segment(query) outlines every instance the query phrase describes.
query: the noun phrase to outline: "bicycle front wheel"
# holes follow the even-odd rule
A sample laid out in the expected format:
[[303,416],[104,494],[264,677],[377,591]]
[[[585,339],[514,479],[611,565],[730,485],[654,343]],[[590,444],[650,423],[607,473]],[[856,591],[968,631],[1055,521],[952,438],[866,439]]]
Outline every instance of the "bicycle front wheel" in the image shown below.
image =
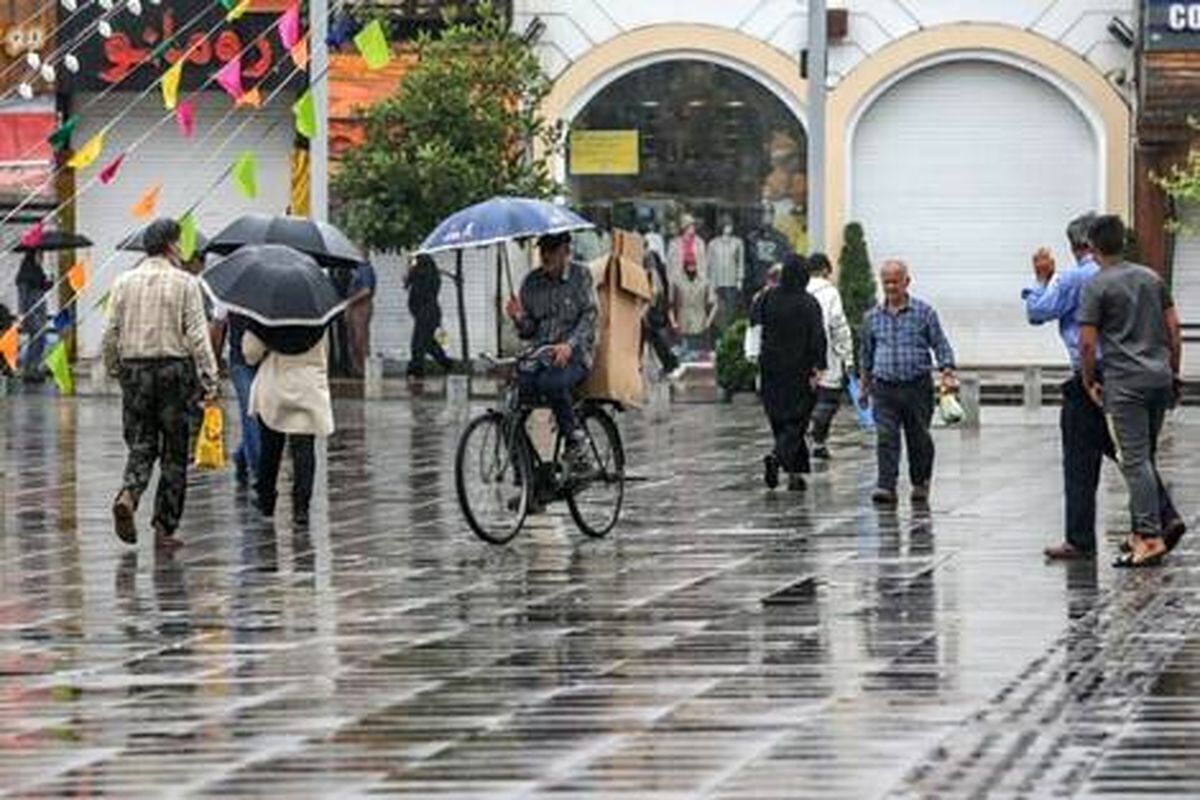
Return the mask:
[[527,516],[532,492],[532,469],[529,453],[517,432],[509,431],[504,416],[497,413],[490,413],[471,421],[460,439],[455,460],[455,479],[459,504],[470,528],[478,537],[491,544],[501,545],[510,541],[521,529]]
[[592,462],[592,474],[569,488],[567,502],[571,515],[579,528],[588,536],[599,538],[608,534],[619,520],[624,498],[625,478],[625,459],[619,431],[613,419],[602,409],[593,407],[585,410],[579,421],[586,434],[588,453]]

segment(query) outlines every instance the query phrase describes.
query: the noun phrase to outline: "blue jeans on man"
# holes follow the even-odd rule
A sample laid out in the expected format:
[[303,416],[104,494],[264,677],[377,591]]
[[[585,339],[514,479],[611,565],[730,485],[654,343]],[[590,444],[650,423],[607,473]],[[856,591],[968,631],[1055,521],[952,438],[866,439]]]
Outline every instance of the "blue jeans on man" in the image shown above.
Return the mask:
[[553,412],[559,431],[563,436],[568,437],[576,431],[578,425],[574,409],[573,390],[588,377],[589,369],[576,358],[564,367],[559,367],[552,364],[539,365],[535,370],[520,372],[520,386],[524,393],[533,395],[547,403]]
[[249,414],[249,405],[250,391],[256,372],[255,368],[242,364],[232,363],[230,367],[230,376],[237,396],[241,433],[241,441],[234,456],[240,482],[243,470],[247,480],[257,474],[261,451],[261,440],[258,420]]

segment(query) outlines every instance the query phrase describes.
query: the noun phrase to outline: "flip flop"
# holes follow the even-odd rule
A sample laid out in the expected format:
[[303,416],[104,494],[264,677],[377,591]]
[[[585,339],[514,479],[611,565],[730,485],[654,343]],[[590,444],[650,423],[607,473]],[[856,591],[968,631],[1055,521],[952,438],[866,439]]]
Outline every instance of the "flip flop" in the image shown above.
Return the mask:
[[1167,553],[1163,551],[1139,560],[1135,558],[1134,554],[1131,552],[1124,553],[1114,561],[1112,567],[1120,569],[1137,569],[1161,566]]

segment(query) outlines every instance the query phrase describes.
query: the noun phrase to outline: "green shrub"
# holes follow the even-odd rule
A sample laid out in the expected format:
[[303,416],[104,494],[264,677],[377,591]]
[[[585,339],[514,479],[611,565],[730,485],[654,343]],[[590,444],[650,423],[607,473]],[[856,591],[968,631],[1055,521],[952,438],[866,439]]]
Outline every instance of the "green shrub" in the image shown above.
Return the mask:
[[718,385],[730,393],[741,391],[754,391],[758,367],[745,359],[743,346],[749,320],[740,318],[728,327],[721,337],[716,352],[716,377]]
[[845,227],[842,247],[839,259],[839,286],[846,315],[853,331],[855,354],[859,352],[862,325],[865,313],[877,304],[876,284],[863,228],[858,222],[851,222]]

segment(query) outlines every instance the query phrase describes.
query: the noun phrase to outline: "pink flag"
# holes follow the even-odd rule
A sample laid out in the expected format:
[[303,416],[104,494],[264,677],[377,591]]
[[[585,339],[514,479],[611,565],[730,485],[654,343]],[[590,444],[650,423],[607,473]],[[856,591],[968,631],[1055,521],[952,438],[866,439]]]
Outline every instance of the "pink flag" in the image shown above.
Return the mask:
[[279,34],[284,50],[291,51],[300,37],[300,20],[298,3],[293,3],[283,14],[279,24]]
[[126,154],[122,153],[117,156],[107,165],[101,170],[98,177],[101,183],[106,185],[112,182],[116,176]]
[[241,97],[244,93],[242,85],[242,74],[241,57],[239,53],[230,61],[225,64],[216,75],[216,80],[225,91],[235,100]]
[[194,102],[190,101],[181,101],[176,108],[176,120],[181,133],[185,138],[189,138],[193,136],[195,128],[195,113]]
[[39,221],[23,233],[20,240],[20,245],[26,248],[35,248],[40,245],[44,237],[44,223]]

